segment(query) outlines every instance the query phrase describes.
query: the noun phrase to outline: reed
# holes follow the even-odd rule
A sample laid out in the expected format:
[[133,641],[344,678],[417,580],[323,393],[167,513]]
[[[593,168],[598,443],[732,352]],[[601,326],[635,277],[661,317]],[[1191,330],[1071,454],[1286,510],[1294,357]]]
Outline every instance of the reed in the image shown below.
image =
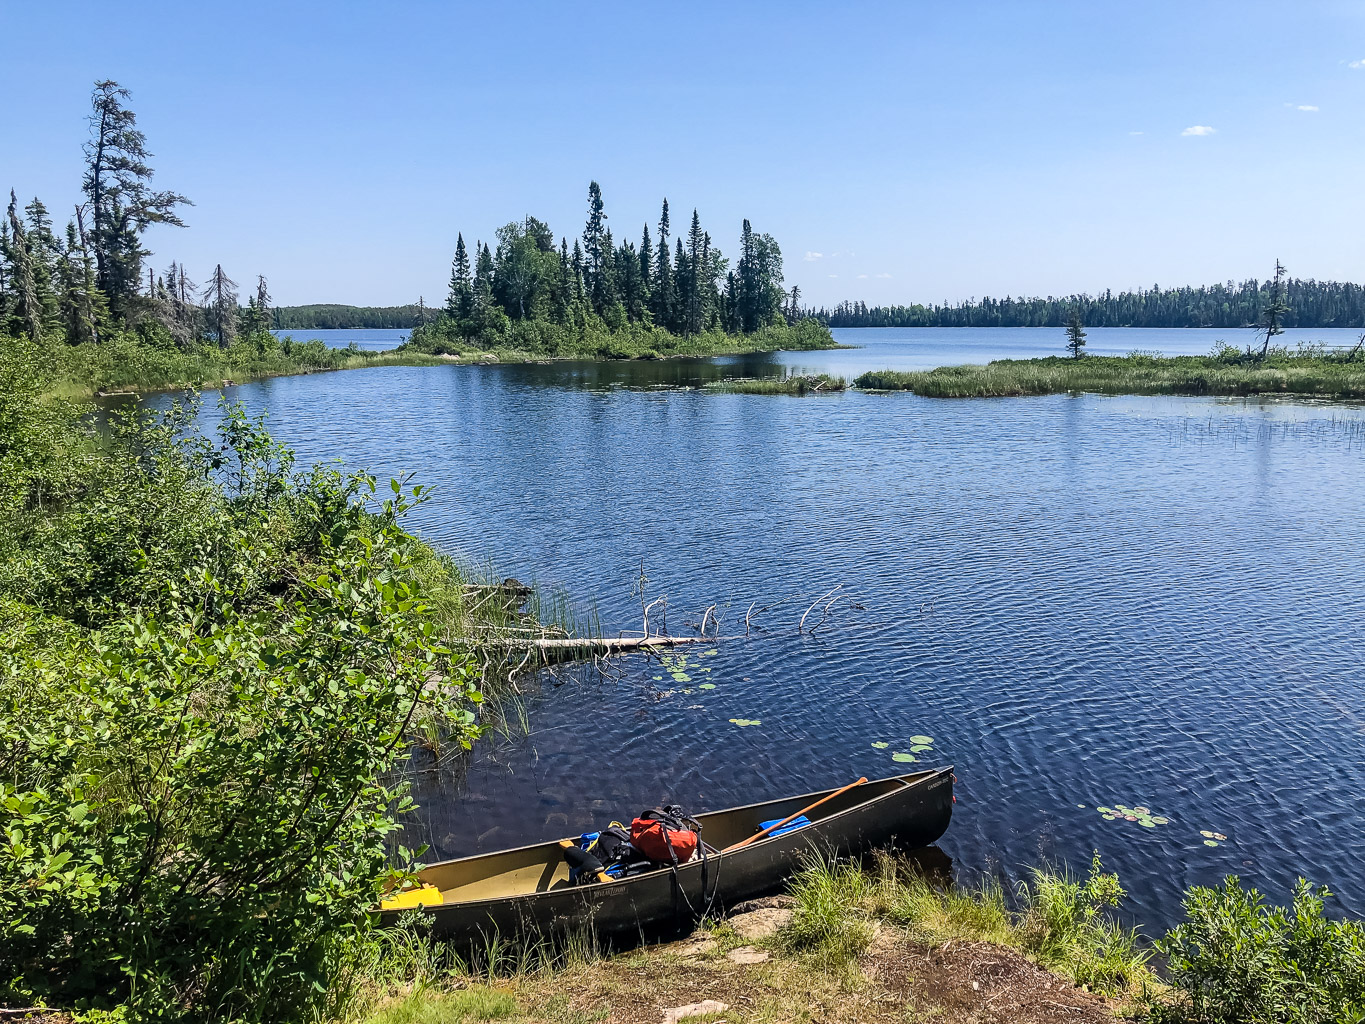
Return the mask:
[[907,390],[923,396],[948,398],[1024,396],[1071,392],[1244,396],[1268,394],[1303,395],[1342,400],[1365,398],[1365,360],[1358,355],[1336,355],[1313,349],[1296,352],[1279,351],[1262,360],[1251,359],[1227,348],[1208,356],[1160,357],[1139,353],[1121,357],[1088,356],[1080,359],[1054,357],[1026,360],[1000,360],[988,364],[942,367],[927,371],[872,371],[860,375],[853,384],[867,390]]

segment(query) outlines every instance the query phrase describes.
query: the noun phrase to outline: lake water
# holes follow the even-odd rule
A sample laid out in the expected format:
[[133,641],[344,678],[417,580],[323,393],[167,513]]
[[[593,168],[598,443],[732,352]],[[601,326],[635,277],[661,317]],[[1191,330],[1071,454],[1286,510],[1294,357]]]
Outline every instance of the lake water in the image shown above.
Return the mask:
[[[608,675],[562,668],[528,688],[528,732],[485,740],[465,771],[420,777],[421,833],[437,858],[567,835],[669,800],[706,810],[898,772],[915,736],[933,737],[919,763],[956,765],[958,805],[942,847],[966,878],[995,872],[1012,881],[1041,860],[1083,868],[1096,848],[1134,894],[1136,916],[1153,930],[1173,921],[1182,889],[1235,872],[1281,899],[1299,873],[1333,886],[1336,910],[1365,914],[1365,710],[1365,556],[1361,477],[1365,462],[1365,415],[1360,407],[1302,402],[1079,395],[966,401],[855,393],[809,398],[713,394],[667,386],[736,373],[918,367],[1059,349],[1060,331],[838,331],[857,350],[647,363],[397,367],[271,379],[229,389],[307,460],[339,459],[386,476],[409,470],[437,492],[413,525],[444,550],[596,601],[608,632],[638,628],[640,564],[649,596],[668,595],[668,626],[681,633],[715,603],[724,635],[743,634],[746,609],[766,606],[752,635],[688,653],[683,682],[646,656],[619,658]],[[1224,331],[1093,331],[1091,349],[1207,352]],[[836,584],[843,586],[818,630],[797,632],[803,611]],[[1166,825],[1103,819],[1097,806],[1145,806]],[[1210,847],[1201,830],[1228,837]]]

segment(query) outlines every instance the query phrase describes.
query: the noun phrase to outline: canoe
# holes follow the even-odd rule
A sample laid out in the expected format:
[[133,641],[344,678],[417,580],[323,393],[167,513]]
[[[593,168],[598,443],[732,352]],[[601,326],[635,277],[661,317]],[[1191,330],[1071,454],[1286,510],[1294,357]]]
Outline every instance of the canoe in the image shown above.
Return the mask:
[[[868,782],[837,795],[809,814],[810,824],[759,839],[739,849],[695,857],[675,870],[665,867],[605,882],[572,885],[559,840],[431,864],[416,874],[421,886],[380,910],[380,924],[391,925],[412,904],[431,919],[432,935],[454,942],[482,942],[493,936],[549,937],[573,930],[590,930],[597,935],[642,934],[675,924],[682,926],[707,913],[771,891],[812,856],[847,856],[890,845],[910,850],[934,844],[948,828],[953,804],[953,768],[945,767]],[[785,818],[838,790],[827,790],[698,815],[703,842],[718,852],[761,831],[761,823]]]

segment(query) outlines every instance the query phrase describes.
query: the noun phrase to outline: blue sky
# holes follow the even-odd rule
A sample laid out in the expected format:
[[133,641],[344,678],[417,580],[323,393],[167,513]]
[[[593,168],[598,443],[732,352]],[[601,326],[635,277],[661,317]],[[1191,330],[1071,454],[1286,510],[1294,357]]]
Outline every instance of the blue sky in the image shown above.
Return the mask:
[[102,29],[109,4],[0,2],[5,41],[0,70],[0,184],[64,212],[77,198],[90,83],[107,76],[130,88],[161,185],[190,195],[189,229],[149,232],[156,268],[181,258],[199,280],[218,262],[242,283],[266,273],[278,303],[442,301],[456,231],[486,240],[498,225],[532,212],[568,236],[582,231],[588,180],[602,183],[612,229],[635,240],[666,194],[678,224],[696,207],[719,247],[733,253],[742,217],[781,241],[788,277],[812,301],[932,302],[992,294],[1053,294],[1267,276],[1279,257],[1295,276],[1365,280],[1365,4],[1355,0],[1121,3],[972,0],[884,3],[341,3],[128,4],[119,9],[125,27]]

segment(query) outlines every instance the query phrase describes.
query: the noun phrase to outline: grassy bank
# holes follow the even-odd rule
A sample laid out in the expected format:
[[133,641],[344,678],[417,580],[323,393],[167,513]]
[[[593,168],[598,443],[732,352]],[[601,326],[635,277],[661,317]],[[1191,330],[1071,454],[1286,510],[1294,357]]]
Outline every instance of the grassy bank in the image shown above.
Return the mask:
[[1208,356],[1157,357],[1138,354],[1121,357],[1088,356],[1078,359],[1055,357],[1026,360],[998,360],[985,365],[942,367],[927,371],[871,371],[856,378],[854,386],[871,390],[907,390],[929,397],[993,397],[1052,394],[1072,391],[1125,394],[1230,395],[1290,394],[1339,399],[1365,399],[1365,357],[1330,356],[1322,353],[1272,353],[1262,362],[1228,350]]
[[792,881],[789,894],[737,908],[738,915],[709,921],[687,940],[604,956],[582,935],[556,950],[489,946],[469,965],[410,929],[387,934],[355,963],[344,1024],[436,1024],[448,1021],[506,1020],[526,1024],[584,1024],[596,1021],[658,1022],[672,1008],[693,1006],[699,1022],[898,1022],[1045,1024],[1068,1021],[1102,1024],[1132,1017],[1156,1024],[1314,1024],[1355,1021],[1365,1005],[1365,931],[1358,922],[1330,922],[1306,883],[1291,908],[1268,907],[1233,879],[1219,889],[1191,889],[1184,922],[1153,947],[1117,921],[1124,892],[1118,877],[1102,871],[1097,858],[1083,877],[1039,870],[1014,894],[994,886],[966,889],[934,885],[905,863],[883,855],[865,867],[817,862]]
[[707,385],[705,389],[718,393],[729,393],[800,396],[838,393],[847,389],[846,379],[825,374],[812,375],[795,375],[784,377],[756,379],[734,379],[715,382]]
[[509,322],[500,329],[471,337],[461,336],[454,321],[442,319],[419,329],[397,351],[461,357],[471,351],[493,351],[502,361],[524,361],[538,359],[655,359],[679,357],[728,355],[785,350],[813,350],[839,348],[827,328],[814,320],[803,320],[790,325],[778,321],[747,334],[710,329],[691,334],[678,334],[643,323],[623,322],[612,327],[600,318],[590,314],[574,327],[542,319]]
[[318,339],[302,342],[261,334],[238,340],[226,348],[201,342],[187,350],[172,345],[148,343],[129,333],[113,333],[99,345],[70,346],[57,341],[43,347],[59,392],[71,398],[98,393],[213,388],[229,383],[274,376],[388,365],[432,365],[447,361],[413,352],[369,352],[355,348],[331,349]]

